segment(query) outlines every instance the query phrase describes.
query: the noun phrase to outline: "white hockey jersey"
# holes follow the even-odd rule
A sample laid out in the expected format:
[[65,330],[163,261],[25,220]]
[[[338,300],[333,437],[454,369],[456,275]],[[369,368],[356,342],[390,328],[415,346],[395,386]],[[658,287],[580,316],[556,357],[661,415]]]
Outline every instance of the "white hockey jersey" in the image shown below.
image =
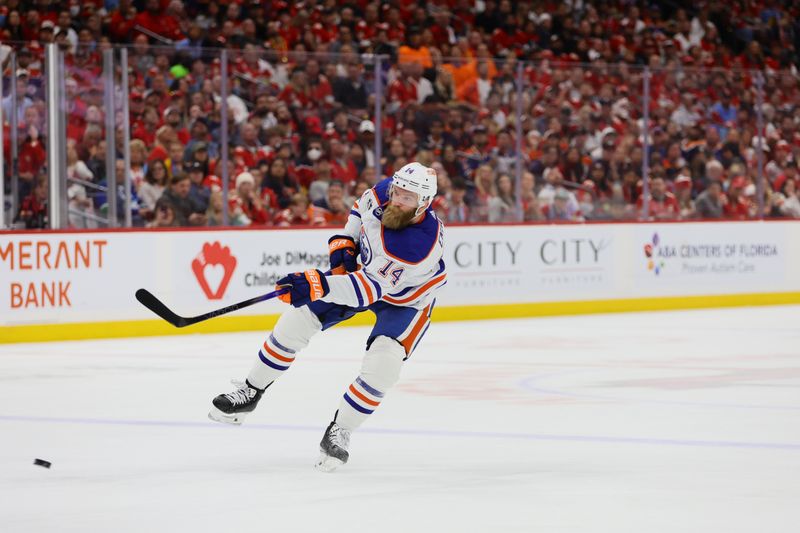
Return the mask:
[[381,222],[384,207],[388,204],[391,177],[383,180],[367,191],[355,202],[343,233],[350,236],[359,244],[362,268],[356,272],[344,275],[326,275],[331,291],[321,300],[353,307],[365,307],[381,300],[394,305],[423,309],[432,302],[437,291],[446,284],[446,271],[443,256],[444,225],[429,207],[421,221],[401,230],[394,230],[384,227]]

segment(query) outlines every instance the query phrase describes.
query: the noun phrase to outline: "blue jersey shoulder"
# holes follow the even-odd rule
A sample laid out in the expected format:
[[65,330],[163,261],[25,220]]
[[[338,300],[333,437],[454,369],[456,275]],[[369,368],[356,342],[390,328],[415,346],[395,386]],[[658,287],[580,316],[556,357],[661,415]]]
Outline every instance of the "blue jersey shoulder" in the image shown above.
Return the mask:
[[374,187],[375,192],[381,206],[385,205],[389,200],[389,192],[392,181],[392,177],[386,178],[377,183]]
[[439,237],[440,224],[432,210],[428,209],[422,221],[400,230],[393,230],[382,226],[382,232],[384,248],[388,255],[409,264],[418,264],[428,257],[434,248]]

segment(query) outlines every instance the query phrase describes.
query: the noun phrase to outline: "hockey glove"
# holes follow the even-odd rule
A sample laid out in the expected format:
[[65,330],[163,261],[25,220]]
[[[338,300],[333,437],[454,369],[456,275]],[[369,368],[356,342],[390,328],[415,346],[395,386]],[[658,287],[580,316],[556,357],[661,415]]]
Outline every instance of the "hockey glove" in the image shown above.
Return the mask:
[[329,240],[329,251],[331,274],[344,274],[358,270],[356,246],[354,241],[351,237],[342,235],[334,235]]
[[319,270],[312,269],[307,271],[290,274],[282,278],[277,281],[276,288],[289,288],[288,292],[277,296],[283,301],[290,304],[295,307],[300,307],[325,296],[329,293],[329,285],[323,273]]

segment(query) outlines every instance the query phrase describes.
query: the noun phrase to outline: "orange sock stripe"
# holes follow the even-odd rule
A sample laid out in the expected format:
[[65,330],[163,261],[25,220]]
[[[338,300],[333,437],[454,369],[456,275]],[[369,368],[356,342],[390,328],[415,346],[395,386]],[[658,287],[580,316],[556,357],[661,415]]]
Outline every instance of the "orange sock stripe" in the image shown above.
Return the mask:
[[269,346],[267,342],[264,342],[263,348],[272,356],[277,359],[281,361],[289,363],[293,362],[294,357],[289,358],[285,356],[280,355]]
[[357,397],[361,400],[369,405],[373,406],[377,406],[381,403],[370,399],[365,396],[355,388],[352,383],[349,388],[349,391],[353,393]]

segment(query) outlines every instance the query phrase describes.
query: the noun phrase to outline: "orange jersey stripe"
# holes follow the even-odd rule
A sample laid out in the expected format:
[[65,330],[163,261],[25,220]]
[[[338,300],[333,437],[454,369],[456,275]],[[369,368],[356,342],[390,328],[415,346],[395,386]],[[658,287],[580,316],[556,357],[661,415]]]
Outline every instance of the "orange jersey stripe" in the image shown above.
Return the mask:
[[364,287],[369,303],[374,303],[376,299],[372,289],[371,284],[368,280],[366,280],[363,273],[359,271],[353,274],[360,282],[363,287]]
[[434,278],[420,288],[409,296],[402,298],[394,298],[388,295],[383,298],[388,302],[395,304],[400,304],[413,301],[435,285],[441,282],[446,278],[446,274],[442,274]]
[[356,396],[363,401],[369,405],[374,406],[378,406],[380,402],[378,402],[371,400],[365,396],[356,389],[353,384],[351,384],[349,390]]
[[405,349],[407,356],[411,351],[417,338],[424,326],[429,321],[428,313],[430,309],[430,304],[422,312],[422,314],[414,326],[410,334],[401,343]]
[[264,349],[269,352],[269,354],[276,358],[277,359],[282,361],[291,363],[294,359],[292,356],[292,358],[288,358],[279,354],[269,347],[268,343],[266,341],[264,344]]

